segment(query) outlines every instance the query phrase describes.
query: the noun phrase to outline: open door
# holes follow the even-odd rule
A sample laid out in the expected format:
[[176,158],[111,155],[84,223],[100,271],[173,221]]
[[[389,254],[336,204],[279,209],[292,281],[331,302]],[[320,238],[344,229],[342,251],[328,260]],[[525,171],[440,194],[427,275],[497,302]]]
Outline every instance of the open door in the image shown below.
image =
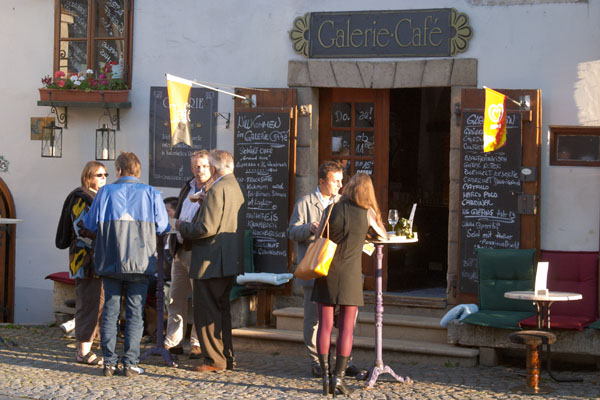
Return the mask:
[[[15,249],[16,229],[15,225],[4,225],[0,224],[0,322],[14,322],[14,290],[15,268]],[[16,218],[14,203],[12,196],[5,182],[0,177],[0,218]]]
[[507,100],[506,111],[508,116],[507,131],[507,144],[496,152],[482,153],[483,112],[485,105],[485,89],[463,89],[461,96],[461,143],[459,197],[459,226],[458,297],[459,303],[478,303],[478,274],[474,249],[478,247],[499,248],[535,248],[539,253],[540,243],[540,220],[539,215],[541,136],[541,90],[494,89],[517,101],[524,100],[529,105],[524,107]]

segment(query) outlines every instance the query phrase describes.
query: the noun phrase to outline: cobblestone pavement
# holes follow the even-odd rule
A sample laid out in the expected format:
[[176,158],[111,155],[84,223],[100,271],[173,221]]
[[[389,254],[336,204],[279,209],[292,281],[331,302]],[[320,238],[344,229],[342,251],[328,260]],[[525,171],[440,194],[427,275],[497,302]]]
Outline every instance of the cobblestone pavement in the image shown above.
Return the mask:
[[[0,324],[0,400],[17,399],[302,399],[321,399],[319,380],[311,377],[306,357],[294,357],[276,353],[264,354],[242,351],[236,352],[238,366],[234,371],[198,374],[190,369],[199,363],[184,356],[179,356],[179,368],[167,367],[160,356],[152,356],[141,365],[146,369],[146,374],[133,378],[119,376],[103,377],[101,367],[81,365],[74,362],[75,346],[74,339],[65,337],[58,327],[17,327]],[[584,383],[552,383],[544,372],[541,383],[554,388],[552,394],[531,396],[515,394],[510,389],[524,382],[523,369],[512,366],[466,368],[448,365],[433,365],[392,363],[391,367],[401,376],[410,376],[414,383],[408,385],[398,383],[389,375],[382,376],[372,389],[360,389],[361,383],[350,381],[353,386],[359,388],[351,397],[357,399],[527,399],[553,398],[570,399],[600,398],[600,374],[595,371],[561,371],[562,376],[581,376]],[[142,352],[151,346],[146,344]]]

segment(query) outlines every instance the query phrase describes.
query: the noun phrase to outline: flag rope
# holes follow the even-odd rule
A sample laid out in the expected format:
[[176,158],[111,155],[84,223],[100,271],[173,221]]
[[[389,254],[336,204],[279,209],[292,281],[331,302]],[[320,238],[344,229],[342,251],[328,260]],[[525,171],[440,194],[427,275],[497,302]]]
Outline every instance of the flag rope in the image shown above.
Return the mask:
[[204,84],[200,82],[179,77],[169,74],[165,74],[168,80],[170,80],[178,82],[189,85],[194,85],[206,88],[215,91],[219,92],[235,97],[239,98],[245,101],[249,101],[249,98],[233,93],[229,92]]

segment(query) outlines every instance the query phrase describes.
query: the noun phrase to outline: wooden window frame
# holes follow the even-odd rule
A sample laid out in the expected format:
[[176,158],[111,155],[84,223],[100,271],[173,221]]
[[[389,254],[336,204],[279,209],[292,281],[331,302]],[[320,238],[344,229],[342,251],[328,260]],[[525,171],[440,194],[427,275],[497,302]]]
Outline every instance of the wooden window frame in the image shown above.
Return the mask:
[[[125,48],[124,51],[124,61],[122,78],[131,90],[132,83],[132,55],[133,33],[133,20],[134,0],[125,0],[125,15],[124,20],[125,26],[123,39]],[[95,28],[95,4],[96,0],[88,0],[87,37],[81,40],[87,40],[87,68],[94,69],[94,73],[98,73],[93,66],[95,66],[95,58],[94,45],[97,40],[120,40],[119,37],[104,37],[100,36],[96,37],[94,32]],[[60,46],[61,40],[60,36],[61,20],[61,0],[55,0],[54,43],[53,66],[53,74],[60,69]]]
[[561,158],[558,153],[559,139],[562,136],[570,136],[574,137],[589,136],[594,136],[599,138],[598,140],[600,144],[600,127],[596,126],[550,126],[550,155],[549,159],[550,165],[557,166],[573,166],[596,167],[600,166],[600,149],[598,149],[598,159],[594,160],[571,159]]

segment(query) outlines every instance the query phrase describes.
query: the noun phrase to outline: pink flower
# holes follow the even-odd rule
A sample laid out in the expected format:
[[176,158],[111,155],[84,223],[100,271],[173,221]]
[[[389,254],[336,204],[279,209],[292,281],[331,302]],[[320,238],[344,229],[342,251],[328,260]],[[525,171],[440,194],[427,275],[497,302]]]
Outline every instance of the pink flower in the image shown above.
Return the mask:
[[59,80],[61,81],[57,81],[59,82],[57,83],[59,87],[62,87],[60,88],[64,87],[65,83],[65,81],[63,80]]
[[56,71],[54,75],[55,79],[58,79],[65,76],[65,73],[63,71],[59,70],[57,71]]

